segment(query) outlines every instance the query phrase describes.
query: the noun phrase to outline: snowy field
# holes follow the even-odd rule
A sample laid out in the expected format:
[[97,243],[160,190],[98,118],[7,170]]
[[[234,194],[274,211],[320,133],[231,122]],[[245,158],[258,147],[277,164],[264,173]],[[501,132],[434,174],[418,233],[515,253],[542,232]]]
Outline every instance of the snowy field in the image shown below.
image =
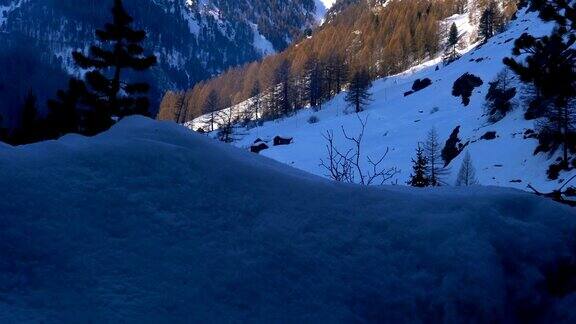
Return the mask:
[[[537,36],[547,34],[553,26],[544,23],[534,14],[519,12],[519,18],[510,23],[508,30],[496,36],[483,46],[471,45],[465,49],[461,59],[447,66],[443,66],[439,59],[428,61],[397,76],[377,80],[372,88],[373,100],[360,117],[368,120],[364,144],[365,154],[378,158],[388,147],[390,151],[384,163],[390,167],[398,167],[402,172],[390,182],[404,185],[409,177],[417,143],[425,141],[427,132],[433,128],[437,129],[442,147],[455,127],[460,126],[460,138],[462,143],[469,143],[466,149],[470,152],[481,184],[526,189],[529,183],[544,191],[557,189],[563,181],[576,173],[564,174],[556,181],[547,181],[546,169],[557,157],[544,154],[534,156],[537,140],[524,138],[525,130],[534,129],[534,121],[526,121],[523,117],[523,102],[517,94],[515,111],[495,124],[488,123],[483,107],[489,84],[504,67],[501,59],[510,56],[514,41],[525,31]],[[302,110],[295,116],[271,122],[245,132],[234,145],[247,149],[257,138],[269,140],[278,135],[294,138],[294,145],[273,147],[260,153],[281,162],[317,175],[325,176],[327,172],[320,165],[320,160],[327,155],[323,136],[328,130],[333,130],[343,152],[347,144],[340,131],[342,126],[352,135],[358,134],[360,125],[355,113],[348,113],[343,93],[324,105],[319,113],[309,109]],[[470,105],[466,107],[461,103],[461,98],[452,96],[452,88],[454,81],[467,72],[479,76],[484,84],[473,92]],[[471,31],[465,14],[448,18],[447,23],[456,22],[464,39]],[[404,92],[410,91],[414,80],[428,78],[434,83],[429,87],[404,98]],[[464,153],[450,163],[451,174],[444,179],[448,184],[454,184]],[[492,140],[480,139],[486,132],[496,132],[497,139]],[[313,115],[319,118],[319,123],[310,124],[306,121]],[[195,129],[204,122],[205,116],[193,122]],[[242,104],[236,108],[242,109]]]
[[[58,140],[14,148],[0,144],[0,323],[85,323],[195,323],[368,322],[414,323],[431,322],[459,323],[516,322],[531,321],[557,323],[576,321],[576,293],[559,294],[547,285],[561,260],[575,260],[576,218],[572,209],[521,191],[491,187],[423,189],[394,186],[369,188],[335,183],[191,132],[184,127],[137,117],[126,118],[109,131],[90,139],[73,135]],[[390,123],[371,108],[372,126],[378,122],[395,133]],[[319,114],[326,123],[331,108]],[[471,111],[462,118],[475,120]],[[412,112],[407,112],[403,118],[410,121]]]

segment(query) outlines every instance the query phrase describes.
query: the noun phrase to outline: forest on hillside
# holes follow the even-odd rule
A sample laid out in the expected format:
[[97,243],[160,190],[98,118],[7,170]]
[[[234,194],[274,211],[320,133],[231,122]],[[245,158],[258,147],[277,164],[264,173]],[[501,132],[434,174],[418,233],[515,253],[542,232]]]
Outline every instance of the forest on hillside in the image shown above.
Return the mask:
[[[162,120],[174,120],[178,122],[184,122],[206,113],[240,103],[254,96],[274,92],[280,83],[283,74],[287,73],[292,85],[292,103],[294,107],[310,104],[302,90],[310,80],[311,69],[318,69],[325,83],[321,100],[326,100],[340,91],[353,71],[366,69],[372,79],[398,73],[435,55],[443,50],[443,41],[449,31],[440,24],[441,20],[452,15],[465,13],[466,8],[470,13],[471,21],[477,23],[482,13],[491,1],[485,0],[475,2],[475,8],[467,8],[467,0],[445,0],[441,1],[417,0],[415,1],[393,1],[382,4],[372,1],[359,1],[339,2],[327,15],[327,22],[319,28],[310,36],[294,44],[281,53],[230,70],[213,79],[199,83],[185,92],[171,91],[167,92],[162,101],[158,118]],[[508,19],[516,10],[516,0],[506,0],[501,3],[503,19]],[[217,107],[208,104],[210,95],[219,98]]]

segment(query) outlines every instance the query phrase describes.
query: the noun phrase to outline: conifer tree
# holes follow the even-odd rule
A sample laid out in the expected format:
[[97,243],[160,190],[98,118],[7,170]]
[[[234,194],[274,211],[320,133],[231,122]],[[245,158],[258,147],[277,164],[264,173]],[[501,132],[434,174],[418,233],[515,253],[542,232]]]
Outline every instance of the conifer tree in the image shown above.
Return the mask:
[[449,63],[453,61],[458,57],[458,53],[456,48],[458,44],[459,40],[459,32],[457,27],[455,23],[453,23],[450,28],[450,29],[447,42],[447,51],[445,60],[448,64]]
[[261,89],[260,82],[256,80],[251,90],[251,96],[252,100],[250,104],[251,105],[250,110],[253,115],[252,118],[257,121],[260,119],[261,112],[260,109],[261,102],[260,98],[262,90]]
[[103,125],[93,125],[99,128],[105,129],[111,125],[113,116],[122,117],[134,114],[148,115],[149,101],[146,95],[150,88],[148,84],[144,82],[129,83],[122,74],[129,70],[138,71],[145,71],[157,63],[155,55],[145,56],[142,43],[146,37],[146,32],[142,30],[136,30],[132,28],[133,19],[126,11],[121,0],[115,0],[112,10],[113,21],[106,24],[103,30],[96,30],[96,36],[99,44],[91,46],[88,56],[80,52],[73,52],[73,58],[78,66],[89,71],[85,76],[91,96],[86,99],[86,105],[93,110],[92,114],[102,116]]
[[553,102],[544,115],[548,117],[549,127],[544,127],[553,133],[545,138],[561,143],[563,147],[563,167],[568,167],[568,160],[569,150],[573,146],[572,139],[575,117],[570,102],[576,95],[576,50],[574,46],[576,42],[576,9],[570,1],[560,0],[552,0],[548,1],[532,0],[531,7],[540,11],[540,17],[547,21],[554,21],[557,25],[551,35],[537,38],[526,33],[516,40],[513,52],[513,56],[527,55],[524,61],[518,61],[514,58],[505,58],[504,63],[519,76],[521,81],[532,84],[544,101]]
[[475,169],[473,165],[471,156],[468,150],[465,155],[460,169],[457,178],[455,185],[458,186],[470,186],[478,184],[478,179],[477,181]]
[[511,100],[515,97],[517,92],[515,87],[512,86],[513,79],[509,69],[505,69],[497,75],[495,80],[489,83],[489,89],[485,98],[486,100],[485,107],[487,115],[488,114],[490,122],[496,122],[502,119],[506,114],[512,110],[513,104]]
[[234,141],[234,137],[235,125],[237,121],[234,110],[234,107],[231,106],[226,109],[222,110],[218,112],[218,129],[217,136],[220,141],[227,143],[231,143]]
[[367,70],[362,69],[355,72],[352,77],[350,81],[348,92],[346,95],[345,100],[348,104],[350,106],[355,108],[355,112],[358,113],[362,111],[364,107],[372,100],[371,97],[372,96],[369,90],[372,85],[369,74]]
[[19,127],[15,131],[13,142],[18,145],[23,144],[29,144],[41,139],[40,128],[38,117],[37,99],[33,91],[30,89],[27,93],[24,99],[24,102],[21,109],[21,115]]
[[204,103],[204,107],[203,109],[205,114],[209,114],[209,121],[210,131],[213,132],[215,128],[217,111],[221,108],[220,105],[220,99],[218,93],[214,90],[212,90],[209,94]]
[[489,2],[487,8],[483,12],[480,19],[479,32],[483,42],[486,42],[498,32],[502,27],[502,13],[501,13],[497,3],[493,0]]
[[293,85],[291,75],[291,63],[285,58],[280,64],[275,71],[274,76],[274,84],[277,86],[276,91],[274,91],[274,95],[275,115],[277,116],[281,115],[288,116],[292,111]]
[[323,88],[325,88],[324,95],[324,99],[329,99],[333,95],[340,93],[344,84],[348,81],[348,66],[345,61],[345,60],[341,55],[334,53],[328,57],[327,62],[325,65],[325,71],[323,80],[325,85]]
[[94,135],[84,132],[80,125],[80,117],[82,112],[78,110],[83,100],[87,94],[85,83],[77,79],[73,78],[69,80],[68,90],[59,90],[57,93],[57,99],[47,101],[47,105],[49,109],[47,119],[47,127],[49,130],[49,137],[56,138],[69,133],[79,132],[88,135]]
[[307,100],[311,107],[321,106],[321,101],[323,97],[323,69],[322,65],[320,61],[314,53],[308,60],[305,65],[305,74],[306,72],[305,81],[305,92]]
[[441,150],[439,141],[439,137],[437,132],[435,128],[433,128],[428,132],[426,140],[424,144],[424,152],[428,162],[428,167],[426,171],[427,176],[430,182],[430,186],[440,186],[443,182],[442,177],[447,176],[448,170],[444,166],[442,162]]
[[412,159],[413,165],[413,171],[408,182],[409,185],[415,187],[425,187],[430,186],[430,181],[427,176],[426,173],[429,166],[428,164],[428,160],[424,154],[424,151],[419,144],[416,153],[416,158]]

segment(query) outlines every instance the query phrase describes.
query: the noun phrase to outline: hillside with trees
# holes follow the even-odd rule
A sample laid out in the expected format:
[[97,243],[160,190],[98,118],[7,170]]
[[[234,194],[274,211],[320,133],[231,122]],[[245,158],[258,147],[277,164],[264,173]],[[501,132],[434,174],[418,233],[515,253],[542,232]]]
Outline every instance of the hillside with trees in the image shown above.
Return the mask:
[[[441,21],[448,31],[441,39],[441,51],[434,57],[395,75],[380,77],[374,69],[365,70],[360,67],[344,69],[346,77],[342,79],[342,93],[319,96],[327,86],[318,70],[321,61],[314,55],[306,62],[303,76],[286,83],[286,59],[275,75],[274,88],[251,99],[211,115],[204,115],[186,123],[192,130],[210,132],[209,120],[219,129],[222,124],[231,135],[233,145],[247,149],[255,148],[259,153],[301,169],[339,181],[361,178],[352,161],[362,161],[361,172],[373,171],[377,167],[386,170],[399,169],[387,183],[433,186],[486,184],[527,189],[528,185],[539,190],[552,190],[569,183],[576,170],[574,138],[574,36],[570,9],[565,16],[556,14],[559,5],[539,7],[535,1],[509,20],[505,18],[502,4],[488,3],[482,14],[484,18],[473,29],[470,8]],[[285,113],[284,89],[292,90],[294,103]],[[290,146],[275,146],[273,139],[279,135],[291,139]],[[225,97],[220,99],[221,107],[229,107]],[[365,152],[357,159],[351,157],[356,151]],[[335,73],[325,80],[337,80]],[[361,149],[356,149],[356,142],[363,142]],[[475,43],[464,43],[471,36]],[[388,9],[391,3],[379,10]],[[187,97],[175,95],[174,99]],[[216,138],[215,132],[208,135]]]
[[[234,68],[211,80],[199,83],[193,88],[183,92],[170,91],[165,94],[158,118],[164,120],[175,120],[182,123],[203,114],[203,104],[211,92],[215,91],[221,99],[221,109],[244,101],[254,96],[253,87],[258,84],[265,108],[275,109],[274,94],[277,90],[279,73],[288,73],[292,94],[291,109],[296,109],[308,105],[315,105],[327,100],[340,92],[355,70],[366,69],[372,79],[398,73],[435,56],[444,48],[443,40],[450,31],[439,24],[441,20],[454,14],[463,13],[467,6],[463,0],[365,1],[339,1],[327,15],[327,21],[309,37],[291,46],[283,52],[238,68]],[[319,79],[317,89],[319,101],[306,95],[315,77]],[[488,7],[489,2],[475,5]]]

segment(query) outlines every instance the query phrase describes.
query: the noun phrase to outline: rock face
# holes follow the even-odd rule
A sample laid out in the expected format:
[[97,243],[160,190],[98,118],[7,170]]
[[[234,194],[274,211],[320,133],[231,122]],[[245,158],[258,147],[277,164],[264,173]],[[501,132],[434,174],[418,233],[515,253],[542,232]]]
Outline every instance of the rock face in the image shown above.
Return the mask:
[[[306,29],[313,27],[316,22],[316,6],[314,0],[136,0],[124,0],[125,5],[134,17],[136,25],[148,31],[147,48],[159,55],[159,65],[147,76],[152,82],[157,95],[167,88],[184,88],[233,66],[257,59],[264,55],[283,49]],[[109,10],[113,0],[0,0],[0,40],[3,45],[0,51],[0,58],[9,58],[0,63],[0,71],[4,72],[0,79],[0,99],[8,106],[18,106],[24,93],[30,88],[37,92],[41,101],[53,94],[55,86],[62,87],[66,84],[59,79],[48,85],[40,81],[56,75],[65,80],[66,74],[77,73],[70,55],[72,50],[86,48],[94,41],[94,30],[103,26],[110,18]],[[17,80],[16,84],[12,85],[14,79],[25,79],[21,75],[31,76],[29,80]],[[13,67],[15,58],[20,60],[18,68]]]

